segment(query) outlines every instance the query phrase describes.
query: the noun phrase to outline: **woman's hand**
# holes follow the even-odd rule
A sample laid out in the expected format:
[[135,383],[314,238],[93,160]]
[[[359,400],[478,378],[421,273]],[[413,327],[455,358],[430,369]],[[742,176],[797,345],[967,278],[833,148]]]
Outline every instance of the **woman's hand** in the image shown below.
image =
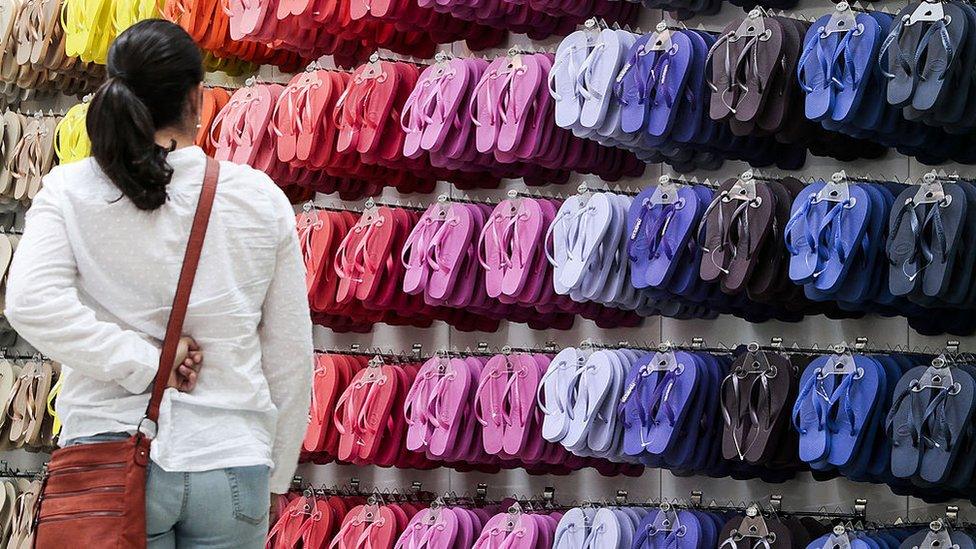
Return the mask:
[[174,362],[174,366],[170,374],[167,387],[175,388],[179,391],[189,393],[195,388],[198,376],[203,360],[203,354],[199,346],[192,337],[185,336],[180,338]]

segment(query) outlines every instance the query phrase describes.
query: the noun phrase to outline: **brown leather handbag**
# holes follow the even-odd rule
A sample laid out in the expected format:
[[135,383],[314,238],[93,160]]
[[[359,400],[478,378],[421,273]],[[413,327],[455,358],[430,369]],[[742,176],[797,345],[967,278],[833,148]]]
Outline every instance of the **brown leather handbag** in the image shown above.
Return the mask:
[[153,383],[151,396],[145,415],[133,436],[123,441],[76,445],[55,451],[48,465],[42,493],[38,501],[34,546],[39,549],[62,548],[67,542],[70,546],[128,549],[145,548],[147,543],[145,501],[147,469],[151,437],[142,431],[143,424],[150,423],[155,431],[162,397],[172,369],[217,187],[220,163],[208,157],[203,185],[192,226],[162,348],[158,370]]

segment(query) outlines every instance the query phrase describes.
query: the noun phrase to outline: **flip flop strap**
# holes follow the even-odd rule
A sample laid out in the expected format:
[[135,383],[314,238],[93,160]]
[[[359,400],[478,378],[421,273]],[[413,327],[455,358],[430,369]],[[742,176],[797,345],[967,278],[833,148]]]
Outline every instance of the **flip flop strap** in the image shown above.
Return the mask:
[[[557,259],[554,256],[555,252],[554,247],[555,229],[559,223],[565,223],[567,218],[573,215],[572,211],[567,210],[557,216],[546,230],[544,251],[547,259],[552,266],[555,267],[559,266]],[[566,248],[568,251],[569,240],[567,237]],[[552,242],[552,251],[550,248],[550,242]],[[563,234],[568,234],[568,230],[567,232]]]
[[511,262],[511,258],[506,255],[502,245],[504,240],[503,235],[499,235],[496,222],[505,218],[500,215],[497,216],[492,214],[489,220],[484,226],[479,237],[478,246],[478,258],[481,265],[486,271],[492,270],[487,261],[487,254],[488,252],[486,239],[490,232],[494,239],[499,259],[499,265],[501,269],[507,269]]
[[[568,531],[571,534],[575,534],[577,528],[576,524],[572,523],[563,528],[557,528],[554,539],[552,547],[554,549],[559,549],[560,547],[559,543]],[[585,538],[585,525],[584,527],[584,540]]]
[[324,226],[324,222],[316,215],[316,220],[305,225],[299,231],[299,235],[303,256],[303,260],[305,265],[308,270],[312,270],[312,267],[316,258],[313,252],[313,241],[315,232],[321,230]]
[[497,426],[501,423],[495,420],[498,415],[494,408],[495,402],[494,395],[494,391],[492,383],[498,376],[494,375],[496,371],[485,371],[482,375],[475,393],[475,416],[478,422],[483,426],[488,427],[488,422],[484,417],[482,399],[484,393],[487,389],[490,393],[488,396],[489,408],[493,421]]
[[376,402],[378,392],[377,388],[383,384],[382,380],[368,383],[366,394],[358,411],[357,419],[358,433],[368,433],[370,429],[368,422],[368,413]]
[[599,547],[599,545],[592,545],[596,542],[596,538],[604,532],[606,528],[605,524],[601,524],[596,527],[591,529],[590,533],[588,534],[581,547],[584,549],[587,549]]
[[385,518],[379,517],[368,523],[366,527],[358,538],[353,547],[358,548],[369,549],[373,549],[373,541],[371,536],[375,527],[382,528],[385,523]]
[[589,216],[594,214],[595,208],[591,206],[583,206],[576,215],[574,222],[571,228],[576,230],[570,232],[569,244],[567,247],[567,254],[570,259],[577,259],[585,264],[596,247],[590,249],[590,254],[585,254],[587,246],[587,229]]
[[[749,224],[748,208],[750,207],[750,201],[743,201],[733,212],[723,232],[723,241],[719,249],[725,248],[726,242],[732,243],[733,226],[735,229],[736,239],[731,248],[731,253],[730,262],[735,260],[738,253],[738,244],[744,240],[746,245],[746,259],[751,258],[753,252]],[[718,267],[725,273],[728,274],[728,269],[725,264]]]
[[[760,41],[760,36],[753,36],[746,43],[735,62],[732,73],[732,78],[735,84],[744,92],[748,92],[748,77],[743,73],[741,79],[739,74],[747,71],[750,66],[759,87],[758,93],[762,94],[764,87],[759,70],[758,63],[758,53]],[[751,65],[748,62],[751,56],[752,61]]]
[[[914,249],[921,252],[924,263],[920,266],[910,276],[904,269],[908,266],[909,259],[904,262],[902,269],[911,282],[928,267],[932,264],[935,256],[926,236],[926,230],[931,223],[936,239],[944,258],[946,246],[944,228],[941,217],[940,206],[936,204],[931,206],[920,226],[916,217],[912,218],[912,227]],[[912,257],[915,258],[915,252]]]
[[[436,218],[425,213],[407,239],[401,249],[401,263],[406,269],[423,267],[427,260],[427,247],[422,244],[420,240],[430,228],[436,223],[443,223],[443,221]],[[415,245],[420,246],[422,255],[418,263],[412,265],[409,260],[409,253]],[[438,231],[439,233],[440,227],[435,230],[435,237]]]
[[[571,63],[572,53],[579,49],[578,46],[573,45],[568,47],[565,54],[561,56],[557,55],[547,77],[547,86],[550,96],[557,101],[561,101],[563,99],[556,89],[555,82],[558,75],[564,64],[569,64],[569,74],[576,74],[575,68]],[[576,90],[574,84],[574,94],[577,94]]]
[[784,236],[786,247],[790,254],[794,256],[799,255],[800,250],[795,243],[797,236],[804,240],[808,249],[815,252],[817,239],[811,234],[809,230],[798,234],[794,235],[794,230],[799,222],[803,220],[807,221],[807,226],[809,229],[809,215],[812,209],[816,195],[811,193],[807,200],[804,201],[801,206],[789,219],[784,228]]
[[[853,57],[849,47],[853,33],[852,31],[847,31],[838,43],[831,57],[829,68],[829,72],[827,73],[829,85],[839,90],[844,90],[846,87],[842,79],[847,68],[854,70],[853,61]],[[843,60],[843,65],[838,67],[840,60]]]
[[741,408],[740,403],[741,399],[739,379],[735,372],[731,372],[725,377],[720,388],[720,395],[724,395],[720,399],[720,409],[725,423],[730,429],[733,442],[736,452],[740,459],[744,459],[744,455],[748,449],[743,449],[744,441],[739,440],[738,430],[742,423],[743,414],[740,412],[734,414],[729,411],[728,406],[729,404],[724,397],[727,384],[731,381],[733,397],[731,404],[737,408]]
[[415,89],[416,93],[412,93],[404,105],[400,118],[400,126],[405,133],[421,133],[425,127],[423,123],[428,120],[425,110],[428,108],[435,95],[432,91],[435,78],[428,78],[419,83],[419,89]]
[[[486,72],[477,83],[468,102],[468,115],[473,124],[477,127],[481,127],[481,123],[478,119],[478,113],[476,110],[480,112],[479,101],[479,97],[483,88],[488,85],[488,100],[489,108],[491,108],[493,99],[490,92],[490,81],[497,72],[494,71],[490,72]],[[493,116],[492,121],[493,124]]]
[[[647,76],[642,75],[635,70],[640,64],[644,56],[648,55],[652,55],[656,56],[658,52],[654,51],[645,51],[643,45],[633,51],[617,76],[614,88],[614,92],[620,103],[624,105],[630,105],[630,101],[628,97],[627,91],[636,89],[637,93],[637,103],[643,105],[647,98],[647,93],[648,87],[646,83],[653,72],[653,68]],[[657,63],[654,60],[652,67]],[[630,84],[628,84],[628,75]]]
[[[939,20],[928,27],[920,40],[914,58],[916,67],[921,59],[934,35],[938,33],[942,46],[946,53],[946,61],[944,66],[939,71],[938,80],[943,80],[946,76],[954,61],[955,53],[948,30],[948,25],[945,20]],[[928,79],[923,68],[919,75],[921,80],[926,80]]]
[[[640,402],[644,418],[649,419],[651,423],[657,423],[657,418],[662,409],[666,409],[668,404],[667,399],[667,395],[669,395],[677,374],[674,370],[669,370],[657,383],[654,390],[646,402]],[[668,417],[669,420],[673,421],[673,417]],[[649,436],[650,431],[646,432]],[[645,446],[650,442],[646,442]]]
[[[714,93],[719,93],[720,91],[717,86],[713,83],[711,75],[710,65],[713,61],[713,57],[715,53],[721,46],[726,44],[735,35],[734,31],[731,31],[719,37],[709,50],[705,59],[705,82]],[[724,69],[726,74],[729,74],[729,83],[727,91],[730,91],[733,87],[732,77],[730,72],[731,68],[730,58],[728,48],[726,48],[726,56]]]
[[918,446],[921,438],[921,433],[918,425],[912,421],[916,398],[916,393],[910,384],[906,389],[899,394],[893,401],[892,405],[885,419],[885,427],[888,438],[894,445],[898,445],[898,441],[895,437],[896,431],[894,423],[896,416],[905,400],[909,398],[909,405],[910,409],[907,420],[900,427],[907,427],[910,429],[909,433],[912,439],[913,446]]
[[932,232],[935,242],[936,248],[941,258],[945,258],[947,247],[947,241],[944,224],[942,217],[940,204],[934,204],[930,209],[921,227],[922,240],[921,241],[923,254],[925,255],[927,261],[927,265],[932,263],[935,256],[932,250],[934,248],[928,244],[928,240],[924,238],[925,231],[931,222]]
[[828,394],[824,381],[827,379],[836,379],[837,376],[826,376],[822,378],[818,378],[817,389],[817,393],[823,400],[823,404],[826,415],[827,424],[832,426],[837,423],[835,408],[840,406],[842,399],[853,428],[854,422],[853,411],[850,407],[850,390],[855,377],[851,374],[843,374],[841,383],[837,384]]
[[[550,365],[540,380],[536,393],[536,400],[538,408],[546,415],[555,415],[556,412],[549,408],[549,402],[543,402],[544,390],[549,382],[557,382],[552,377],[569,365],[568,361],[557,365]],[[557,398],[554,403],[558,409],[558,413],[565,413],[564,403]],[[556,388],[558,395],[558,385]]]
[[298,109],[293,96],[300,92],[303,87],[298,85],[289,85],[275,103],[268,126],[277,137],[283,137],[284,133],[278,123],[278,118],[282,105],[285,105],[289,118],[293,122],[292,128],[296,127],[301,128],[301,121],[297,115]]
[[417,425],[426,423],[428,418],[427,413],[427,408],[420,405],[421,396],[428,387],[432,376],[432,371],[428,369],[420,372],[405,398],[404,405],[404,417],[408,425]]
[[801,435],[807,433],[807,429],[800,424],[802,408],[806,405],[812,405],[817,414],[818,423],[817,430],[823,430],[825,426],[825,419],[821,411],[821,407],[816,399],[818,395],[814,390],[818,380],[818,373],[813,373],[801,387],[792,411],[792,418],[794,427]]
[[520,243],[522,242],[519,227],[522,224],[518,222],[528,219],[528,214],[524,211],[518,211],[510,220],[506,226],[505,234],[505,249],[509,249],[512,251],[510,260],[511,266],[516,266],[521,269],[525,266],[525,261],[524,257],[525,253]]
[[[892,227],[886,246],[886,251],[891,265],[895,265],[894,261],[892,257],[895,253],[895,239],[907,214],[910,221],[910,225],[913,235],[917,233],[920,222],[914,209],[919,205],[912,200],[907,200],[901,207],[895,219],[895,223]],[[913,259],[915,259],[918,244],[917,237],[913,240],[914,246],[910,257],[903,263],[902,270]],[[913,279],[915,275],[911,275],[909,279]]]
[[669,51],[658,55],[654,68],[650,74],[651,79],[654,83],[649,92],[649,97],[653,97],[653,105],[659,105],[658,98],[663,96],[667,107],[671,108],[676,98],[672,92],[667,86],[667,79],[670,69],[673,56]]
[[898,43],[907,21],[909,17],[904,17],[898,21],[883,41],[878,56],[878,63],[882,74],[889,79],[893,79],[897,77],[887,70],[887,58],[886,53],[890,47],[895,56],[895,61],[901,64],[903,71],[910,76],[914,73],[913,66],[909,61],[909,59]]
[[[818,259],[818,267],[824,266],[814,271],[814,277],[819,276],[826,267],[831,250],[835,251],[843,264],[846,260],[846,251],[843,246],[844,244],[843,239],[833,238],[828,237],[829,233],[831,237],[836,236],[836,229],[841,226],[840,216],[846,208],[844,203],[834,203],[824,216],[818,229],[816,238],[817,244],[816,248]],[[833,224],[836,219],[838,224]]]
[[[750,390],[748,402],[748,413],[751,420],[755,425],[762,425],[763,428],[768,429],[772,426],[773,422],[772,413],[772,393],[769,387],[769,379],[765,372],[758,375],[758,383],[754,382]],[[763,404],[766,412],[764,421],[760,420],[759,413],[757,408]]]
[[711,253],[712,250],[707,247],[707,240],[705,232],[707,227],[709,215],[717,206],[719,209],[718,225],[721,226],[723,218],[721,209],[722,199],[725,193],[718,193],[705,209],[699,222],[696,232],[697,238],[704,253]]
[[666,419],[671,427],[676,426],[677,416],[677,412],[675,402],[672,398],[673,393],[678,377],[680,374],[676,369],[668,372],[673,375],[664,388],[658,409],[659,414],[663,410]]
[[940,438],[944,443],[945,450],[951,450],[953,443],[953,438],[951,430],[946,419],[946,406],[951,395],[948,389],[941,389],[931,401],[926,408],[921,420],[921,425],[931,436],[924,434],[922,436],[922,440],[926,441],[930,446],[942,448],[944,444],[940,444]]
[[[842,42],[841,46],[843,50],[844,62],[844,70],[842,72],[844,76],[850,75],[850,83],[855,89],[863,76],[857,73],[857,67],[855,62],[852,44],[854,38],[864,32],[864,23],[858,23],[854,29],[850,29],[846,34]],[[841,89],[846,89],[846,85],[839,81],[837,82]]]
[[595,45],[590,51],[583,63],[581,64],[579,73],[576,80],[576,84],[580,95],[586,100],[603,101],[603,94],[598,91],[590,91],[592,73],[595,67],[599,66],[597,60],[601,58],[603,50],[606,48],[606,44],[602,42]]
[[440,420],[440,413],[442,402],[456,377],[457,373],[453,370],[440,376],[433,388],[428,399],[427,405],[424,411],[424,415],[431,421],[436,428],[444,429],[449,426]]
[[424,255],[426,259],[427,265],[436,271],[440,271],[441,267],[438,261],[439,253],[441,249],[441,245],[448,234],[451,233],[453,228],[457,226],[458,220],[457,216],[453,216],[444,220],[442,224],[435,233],[424,249]]
[[[652,222],[645,223],[646,215],[659,210],[648,201],[642,207],[641,213],[631,237],[631,244],[628,248],[630,260],[638,261],[639,257],[633,251],[646,251],[648,257],[659,257],[658,249],[662,246],[667,259],[671,259],[675,251],[664,236],[678,208],[676,204],[668,204],[661,208],[658,215],[654,217]],[[640,242],[647,242],[647,245],[641,245]],[[637,238],[642,234],[644,238]]]

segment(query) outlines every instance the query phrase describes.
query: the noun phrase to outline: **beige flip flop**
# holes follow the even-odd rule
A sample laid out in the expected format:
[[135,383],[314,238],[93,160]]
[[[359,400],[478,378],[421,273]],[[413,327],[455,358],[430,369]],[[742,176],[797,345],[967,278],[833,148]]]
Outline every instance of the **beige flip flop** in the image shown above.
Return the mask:
[[50,362],[44,361],[37,364],[34,377],[31,382],[28,394],[29,400],[27,414],[30,419],[25,430],[26,434],[25,440],[27,445],[36,448],[44,447],[44,442],[42,438],[42,432],[47,410],[47,398],[53,384],[53,370]]
[[14,36],[15,23],[20,12],[21,5],[20,0],[11,0],[13,1],[0,3],[0,67],[7,70],[0,70],[0,78],[7,82],[11,82],[15,79],[4,77],[4,75],[15,74],[16,61],[13,54],[13,47],[9,45],[11,40],[17,40]]
[[27,192],[27,199],[33,200],[42,187],[43,177],[49,173],[54,166],[55,158],[55,153],[54,144],[57,125],[60,118],[54,117],[46,117],[42,123],[42,132],[40,138],[40,145],[38,162],[37,166],[37,175],[32,178],[29,184]]
[[32,383],[36,370],[36,365],[33,361],[25,365],[19,377],[15,382],[15,386],[11,393],[7,408],[9,429],[8,439],[14,448],[19,448],[23,446],[29,422],[28,411],[30,404],[29,397]]
[[0,403],[6,403],[10,396],[16,379],[14,367],[11,362],[6,359],[0,359]]
[[17,200],[25,200],[32,178],[36,176],[37,165],[34,158],[40,145],[43,128],[42,117],[34,116],[28,121],[20,140],[13,150],[9,165],[13,174],[14,181],[13,198]]
[[8,111],[3,114],[4,122],[4,131],[2,143],[0,143],[0,150],[2,150],[2,157],[3,165],[0,169],[0,195],[4,195],[8,193],[13,179],[13,174],[10,163],[13,152],[21,138],[23,131],[23,121],[21,115],[12,111]]
[[30,62],[36,67],[43,66],[43,62],[46,58],[49,50],[54,43],[57,28],[59,27],[59,19],[62,1],[60,0],[39,0],[41,4],[42,19],[39,24],[41,31],[41,37],[34,42],[34,46],[30,56]]
[[6,277],[13,254],[13,247],[7,234],[0,233],[0,278],[5,282]]
[[36,500],[40,493],[42,486],[40,481],[30,481],[22,478],[17,480],[19,493],[12,528],[13,532],[7,545],[8,549],[31,549],[33,543],[34,513],[36,505]]
[[15,512],[17,494],[17,490],[12,482],[5,480],[1,484],[4,495],[4,506],[0,514],[0,545],[5,547],[9,540],[11,531],[13,516]]
[[56,442],[60,433],[62,426],[61,422],[56,410],[56,401],[62,387],[63,381],[61,374],[61,364],[51,362],[51,366],[54,374],[53,385],[46,399],[46,405],[47,413],[45,417],[44,429],[42,433],[42,439],[45,447],[53,449],[56,448]]

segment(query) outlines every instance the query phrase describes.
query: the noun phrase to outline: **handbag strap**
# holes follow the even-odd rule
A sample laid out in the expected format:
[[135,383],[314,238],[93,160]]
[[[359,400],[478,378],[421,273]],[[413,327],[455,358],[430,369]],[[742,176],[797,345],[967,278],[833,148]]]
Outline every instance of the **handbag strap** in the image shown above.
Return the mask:
[[158,419],[161,400],[173,367],[193,284],[206,234],[219,177],[219,162],[207,156],[204,179],[187,246],[161,352],[159,366],[153,384],[152,392],[144,419],[153,422],[154,427]]

